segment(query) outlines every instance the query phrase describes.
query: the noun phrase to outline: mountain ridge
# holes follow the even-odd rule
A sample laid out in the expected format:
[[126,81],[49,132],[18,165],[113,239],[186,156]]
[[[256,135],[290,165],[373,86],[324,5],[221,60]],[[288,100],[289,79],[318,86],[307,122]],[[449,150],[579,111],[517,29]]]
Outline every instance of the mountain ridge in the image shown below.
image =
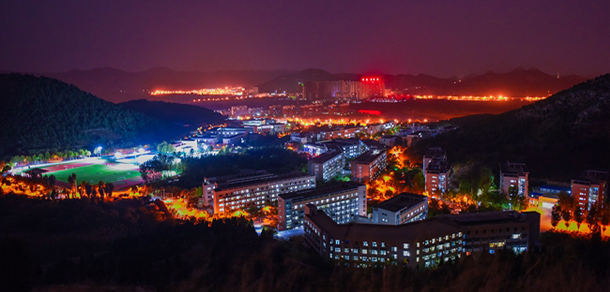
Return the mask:
[[410,150],[416,156],[421,156],[429,146],[439,146],[446,149],[449,159],[454,162],[463,163],[473,160],[482,162],[495,169],[498,164],[507,160],[526,163],[533,176],[541,178],[567,180],[578,177],[585,169],[610,169],[610,154],[607,150],[610,145],[610,74],[606,74],[557,93],[548,98],[502,114],[485,117],[463,125],[456,130],[422,141]]
[[[56,73],[40,73],[34,74],[52,77],[77,86],[104,99],[117,103],[149,97],[148,92],[156,89],[179,90],[189,90],[214,87],[237,86],[249,87],[258,86],[260,92],[299,92],[299,82],[322,80],[357,80],[366,75],[353,73],[331,73],[322,69],[310,68],[301,71],[281,70],[231,70],[204,72],[200,71],[178,71],[164,67],[157,67],[138,72],[130,72],[110,67],[85,70],[74,70]],[[471,74],[461,79],[436,77],[428,74],[379,74],[384,78],[386,86],[401,93],[416,95],[499,95],[519,97],[524,96],[548,96],[588,79],[574,74],[557,77],[533,68],[528,69],[517,68],[511,71],[503,73],[488,72],[481,74]]]

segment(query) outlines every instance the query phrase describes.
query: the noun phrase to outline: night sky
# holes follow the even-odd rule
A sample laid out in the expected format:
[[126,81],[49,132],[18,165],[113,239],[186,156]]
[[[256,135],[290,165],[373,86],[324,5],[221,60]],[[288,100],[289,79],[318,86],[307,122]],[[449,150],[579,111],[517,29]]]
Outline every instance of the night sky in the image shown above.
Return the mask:
[[335,73],[343,72],[360,73],[376,72],[391,73],[422,73],[445,77],[458,76],[489,71],[506,72],[518,67],[535,67],[552,74],[559,72],[593,76],[610,72],[610,0],[585,1],[565,0],[539,1],[526,0],[478,1],[356,1],[219,1],[194,0],[170,1],[54,1],[5,0],[0,2],[0,70],[27,72],[54,72],[102,67],[113,67],[130,71],[139,71],[154,67],[166,67],[176,70],[210,71],[232,69],[290,69],[320,68]]

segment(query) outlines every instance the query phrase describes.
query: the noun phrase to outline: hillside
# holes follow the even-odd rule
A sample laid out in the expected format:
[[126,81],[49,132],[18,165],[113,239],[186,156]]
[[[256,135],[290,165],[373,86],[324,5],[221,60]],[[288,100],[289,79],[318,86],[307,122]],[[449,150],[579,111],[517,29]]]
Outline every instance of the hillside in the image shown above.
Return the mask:
[[410,150],[416,155],[421,155],[429,146],[440,146],[446,149],[450,162],[465,162],[471,160],[480,161],[493,168],[497,168],[499,163],[507,160],[527,163],[532,177],[565,180],[577,177],[586,169],[610,169],[610,155],[608,151],[610,144],[610,73],[558,93],[546,99],[503,114],[475,119],[456,130],[423,141]]
[[140,113],[134,112],[85,92],[76,87],[51,78],[17,74],[1,74],[0,79],[0,107],[4,113],[0,117],[0,142],[0,158],[11,155],[50,150],[89,147],[100,144],[105,145],[127,145],[151,142],[171,136],[172,130],[168,125]]
[[191,127],[206,124],[223,122],[226,119],[221,115],[209,109],[197,106],[191,105],[164,102],[160,101],[150,101],[143,99],[140,100],[135,100],[122,103],[120,105],[129,110],[140,112],[150,117],[179,126]]

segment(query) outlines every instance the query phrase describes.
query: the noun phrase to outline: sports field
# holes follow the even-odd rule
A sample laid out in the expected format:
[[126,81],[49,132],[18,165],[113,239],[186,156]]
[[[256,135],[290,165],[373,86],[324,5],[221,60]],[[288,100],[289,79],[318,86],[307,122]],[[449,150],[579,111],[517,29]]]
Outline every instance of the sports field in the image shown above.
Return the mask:
[[136,185],[142,182],[138,166],[131,163],[120,163],[103,160],[88,161],[83,162],[66,163],[46,166],[41,168],[48,171],[43,175],[53,175],[57,178],[58,185],[68,186],[68,178],[72,173],[76,174],[78,185],[83,181],[93,184],[97,184],[100,180],[106,182],[110,182],[114,184],[116,190],[122,189]]

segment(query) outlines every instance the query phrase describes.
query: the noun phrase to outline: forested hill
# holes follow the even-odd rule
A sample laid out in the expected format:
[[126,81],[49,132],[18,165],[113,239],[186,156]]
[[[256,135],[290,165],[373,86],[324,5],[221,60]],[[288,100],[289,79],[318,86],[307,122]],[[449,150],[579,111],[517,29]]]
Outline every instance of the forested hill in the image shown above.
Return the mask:
[[135,100],[122,103],[120,105],[128,109],[139,112],[162,121],[168,122],[176,125],[185,126],[189,125],[194,126],[198,126],[204,124],[219,123],[225,120],[223,116],[209,109],[198,106],[158,101],[150,101],[143,99],[139,100]]
[[126,146],[136,144],[152,142],[159,139],[166,139],[173,133],[167,124],[139,113],[125,109],[121,106],[98,98],[73,86],[51,78],[17,74],[0,74],[0,107],[2,111],[0,118],[0,158],[11,155],[50,150],[89,147],[97,144]]
[[411,149],[413,154],[420,155],[430,146],[441,146],[447,150],[448,158],[453,162],[480,161],[491,167],[497,168],[499,163],[507,160],[527,163],[531,177],[565,180],[576,178],[586,169],[596,169],[607,170],[610,166],[610,101],[610,73],[574,86],[570,89],[562,91],[546,99],[503,114],[475,120],[462,126],[456,130],[423,141]]

